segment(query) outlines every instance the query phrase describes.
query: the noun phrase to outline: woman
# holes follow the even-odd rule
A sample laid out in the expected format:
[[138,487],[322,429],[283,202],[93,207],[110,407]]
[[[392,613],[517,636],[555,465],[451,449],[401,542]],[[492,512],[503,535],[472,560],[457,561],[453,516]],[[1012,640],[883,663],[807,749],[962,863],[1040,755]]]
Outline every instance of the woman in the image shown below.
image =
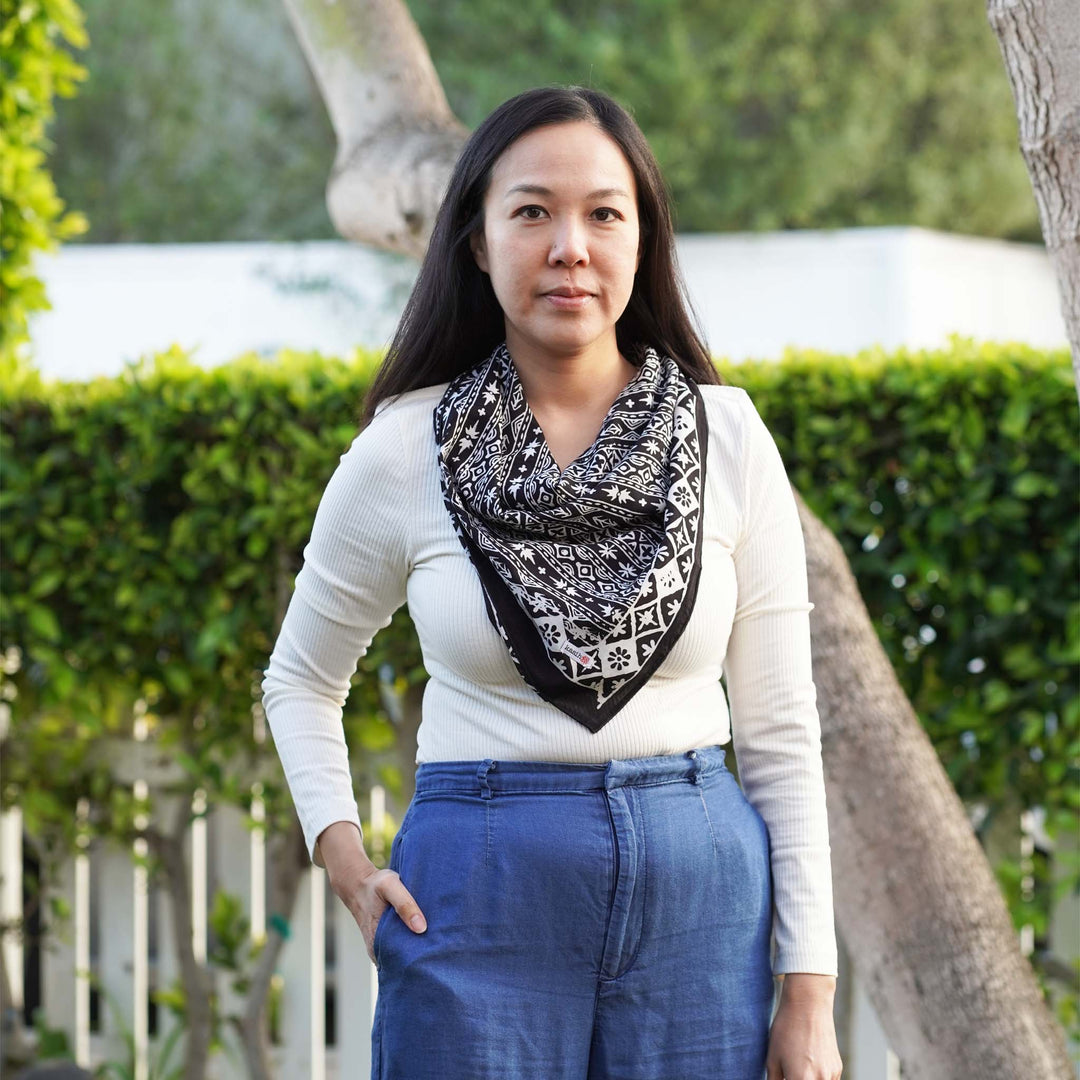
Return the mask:
[[[393,343],[369,393],[363,427],[328,483],[263,686],[265,709],[313,859],[356,919],[378,970],[372,1077],[414,1080],[665,1078],[672,1080],[835,1080],[841,1070],[832,1018],[836,965],[826,808],[810,651],[805,553],[795,504],[777,448],[745,390],[721,384],[682,301],[665,184],[635,121],[605,94],[579,88],[536,88],[503,104],[471,135],[456,165],[422,268]],[[340,718],[358,656],[407,599],[429,674],[418,737],[416,790],[391,849],[390,867],[377,869],[365,854]],[[734,738],[743,789],[724,765],[728,739]],[[774,1017],[774,975],[783,979]]]

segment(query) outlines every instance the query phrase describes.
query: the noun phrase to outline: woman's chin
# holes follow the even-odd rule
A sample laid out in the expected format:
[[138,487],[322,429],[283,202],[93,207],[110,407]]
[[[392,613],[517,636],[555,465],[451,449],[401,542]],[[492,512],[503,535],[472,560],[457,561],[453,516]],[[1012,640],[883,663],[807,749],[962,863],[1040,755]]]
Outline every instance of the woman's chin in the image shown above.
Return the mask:
[[543,325],[530,327],[527,334],[519,336],[531,342],[535,347],[545,349],[557,353],[575,353],[587,349],[609,337],[614,341],[615,337],[615,326],[599,327],[587,325],[585,320],[569,318],[564,316],[555,320],[545,320]]

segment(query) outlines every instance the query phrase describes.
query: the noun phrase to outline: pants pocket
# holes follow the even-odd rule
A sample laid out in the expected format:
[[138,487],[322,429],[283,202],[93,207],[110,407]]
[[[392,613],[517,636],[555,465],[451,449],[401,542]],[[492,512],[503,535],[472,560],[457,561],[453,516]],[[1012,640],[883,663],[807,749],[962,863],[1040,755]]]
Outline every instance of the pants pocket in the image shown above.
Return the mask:
[[[395,908],[391,904],[387,904],[377,923],[373,939],[372,949],[377,969],[382,967],[382,945],[387,924],[393,919],[399,919]],[[388,868],[397,871],[399,870],[402,849],[406,834],[404,819],[392,843]]]
[[772,903],[770,844],[767,826],[730,772],[724,769],[710,776],[701,787],[701,796],[708,810],[713,836],[722,902],[733,909],[744,911],[748,916],[755,912],[763,920]]

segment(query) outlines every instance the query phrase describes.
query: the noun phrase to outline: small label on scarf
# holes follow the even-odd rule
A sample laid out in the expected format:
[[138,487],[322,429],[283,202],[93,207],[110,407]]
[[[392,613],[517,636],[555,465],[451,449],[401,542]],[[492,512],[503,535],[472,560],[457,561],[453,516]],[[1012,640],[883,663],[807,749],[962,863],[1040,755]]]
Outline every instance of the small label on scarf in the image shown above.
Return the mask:
[[561,651],[569,655],[583,667],[591,667],[593,663],[593,658],[589,655],[566,640],[561,646]]

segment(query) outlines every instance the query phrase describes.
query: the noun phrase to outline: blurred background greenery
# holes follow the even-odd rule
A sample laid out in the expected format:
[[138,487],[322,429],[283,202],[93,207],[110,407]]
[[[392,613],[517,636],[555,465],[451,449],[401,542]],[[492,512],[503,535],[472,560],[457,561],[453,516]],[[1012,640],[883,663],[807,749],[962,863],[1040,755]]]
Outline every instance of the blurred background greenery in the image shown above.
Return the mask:
[[[1041,243],[1036,206],[1019,149],[1015,108],[983,5],[961,0],[907,0],[900,6],[853,0],[646,0],[577,5],[566,0],[410,0],[409,7],[427,41],[453,110],[470,128],[503,99],[531,85],[573,82],[606,90],[632,109],[661,161],[675,197],[679,231],[746,231],[900,224]],[[336,239],[322,196],[336,148],[330,122],[281,4],[255,0],[82,0],[90,44],[76,53],[89,72],[76,97],[57,101],[51,164],[59,196],[90,219],[85,243]]]

